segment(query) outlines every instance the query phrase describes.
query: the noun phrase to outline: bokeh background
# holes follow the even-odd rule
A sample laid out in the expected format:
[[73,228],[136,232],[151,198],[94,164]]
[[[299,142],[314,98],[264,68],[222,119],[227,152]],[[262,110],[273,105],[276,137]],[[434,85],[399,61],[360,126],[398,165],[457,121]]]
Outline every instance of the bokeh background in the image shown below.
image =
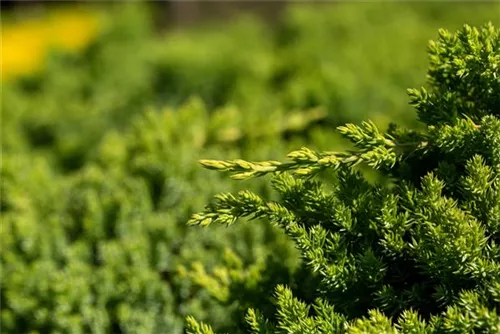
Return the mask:
[[489,21],[500,26],[500,5],[499,1],[391,2],[231,2],[227,1],[143,2],[39,2],[2,2],[1,45],[1,270],[1,331],[5,333],[182,333],[186,314],[211,323],[216,330],[234,333],[242,332],[245,308],[254,307],[273,315],[271,292],[276,284],[287,283],[304,301],[313,298],[302,282],[315,281],[303,273],[293,244],[278,230],[264,222],[243,223],[233,227],[201,229],[185,226],[189,216],[211,201],[215,193],[250,188],[266,198],[272,198],[266,180],[240,184],[201,169],[196,161],[203,158],[242,158],[252,160],[281,160],[287,152],[304,146],[326,151],[348,148],[335,132],[336,125],[370,119],[383,128],[391,122],[419,127],[415,114],[409,106],[405,89],[425,85],[428,40],[437,38],[439,28],[454,30],[465,24],[480,25]]

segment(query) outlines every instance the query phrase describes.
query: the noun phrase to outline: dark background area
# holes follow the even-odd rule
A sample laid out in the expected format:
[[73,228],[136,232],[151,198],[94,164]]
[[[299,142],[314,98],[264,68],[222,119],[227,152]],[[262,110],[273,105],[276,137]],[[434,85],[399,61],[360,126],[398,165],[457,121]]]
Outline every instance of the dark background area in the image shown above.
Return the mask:
[[[270,23],[276,22],[286,5],[288,1],[196,1],[152,1],[148,3],[157,8],[156,13],[156,17],[159,27],[172,27],[192,24],[205,21],[227,19],[232,17],[236,14],[245,13],[250,13],[260,16]],[[30,8],[39,7],[43,8],[50,7],[74,5],[76,3],[86,4],[91,3],[103,5],[107,2],[79,1],[34,1],[1,1],[1,9],[11,11],[23,11]]]

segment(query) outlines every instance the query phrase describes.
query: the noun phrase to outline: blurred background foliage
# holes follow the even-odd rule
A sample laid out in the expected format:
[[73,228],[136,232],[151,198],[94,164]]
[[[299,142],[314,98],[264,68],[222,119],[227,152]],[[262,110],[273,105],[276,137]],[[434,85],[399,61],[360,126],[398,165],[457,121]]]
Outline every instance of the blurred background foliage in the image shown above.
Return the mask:
[[2,57],[1,266],[1,330],[6,333],[182,333],[184,316],[191,314],[201,321],[208,320],[217,331],[241,332],[244,311],[251,306],[272,314],[270,291],[279,283],[287,283],[304,301],[310,299],[315,277],[305,277],[293,244],[278,230],[262,221],[229,228],[198,229],[185,227],[186,219],[219,192],[249,188],[265,197],[271,196],[265,181],[239,185],[197,167],[198,158],[243,158],[253,160],[278,159],[303,145],[322,150],[335,150],[345,145],[334,132],[336,125],[370,118],[383,127],[392,121],[414,126],[416,117],[407,104],[405,89],[425,84],[427,41],[436,37],[438,28],[456,29],[465,23],[477,25],[490,21],[499,26],[499,2],[443,2],[261,3],[233,5],[199,2],[157,3],[102,3],[12,8],[2,11]]

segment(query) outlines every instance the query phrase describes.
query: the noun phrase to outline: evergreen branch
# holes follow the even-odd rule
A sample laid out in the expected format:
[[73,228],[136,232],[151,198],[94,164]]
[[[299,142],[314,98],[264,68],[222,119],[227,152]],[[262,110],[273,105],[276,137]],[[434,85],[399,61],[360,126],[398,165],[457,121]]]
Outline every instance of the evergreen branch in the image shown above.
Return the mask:
[[207,207],[203,213],[194,214],[188,222],[189,225],[194,225],[207,226],[213,223],[217,223],[227,225],[231,225],[239,218],[253,215],[253,219],[261,216],[266,213],[267,207],[264,202],[260,197],[249,191],[240,191],[236,197],[232,194],[222,194],[216,195],[216,202],[212,205]]
[[428,147],[428,141],[407,141],[397,142],[394,137],[389,134],[381,134],[373,122],[364,122],[359,126],[349,124],[337,128],[341,134],[351,140],[360,150],[358,151],[336,152],[327,151],[319,152],[304,147],[299,150],[290,152],[287,156],[290,162],[269,161],[251,162],[239,159],[233,160],[210,160],[204,159],[199,161],[202,166],[208,169],[232,173],[231,178],[238,180],[244,180],[272,173],[292,172],[296,175],[306,177],[311,176],[320,171],[328,168],[336,170],[341,166],[353,167],[363,162],[376,169],[384,167],[392,168],[400,158],[409,152]]
[[271,334],[276,333],[276,328],[269,323],[259,311],[254,309],[250,308],[247,312],[245,319],[253,334]]
[[329,168],[337,170],[343,165],[352,167],[364,162],[377,169],[380,165],[387,165],[392,166],[396,163],[397,157],[394,150],[379,146],[372,149],[360,152],[318,152],[305,148],[289,153],[287,157],[294,162],[283,163],[275,161],[251,162],[238,159],[236,160],[199,160],[200,164],[205,168],[222,172],[229,172],[233,173],[230,177],[236,180],[244,180],[272,173],[279,173],[291,171],[298,176],[310,176],[322,170]]
[[[202,165],[209,169],[231,172],[234,179],[246,179],[268,174],[291,173],[274,179],[273,187],[282,198],[277,202],[267,203],[252,193],[218,196],[219,201],[191,219],[194,224],[207,225],[212,222],[231,223],[240,217],[264,217],[278,224],[295,243],[302,255],[303,263],[318,281],[317,292],[323,299],[312,305],[294,297],[292,291],[280,284],[276,292],[277,313],[269,328],[265,318],[252,311],[248,312],[247,321],[254,333],[264,333],[272,328],[279,333],[468,333],[473,332],[500,333],[500,318],[497,311],[500,299],[500,250],[498,235],[500,223],[500,186],[498,173],[500,169],[500,123],[498,110],[500,81],[500,32],[489,25],[480,30],[466,26],[455,35],[441,29],[439,42],[430,44],[431,66],[429,73],[431,88],[409,91],[411,103],[427,127],[425,133],[393,127],[382,134],[373,122],[363,122],[359,126],[348,124],[337,129],[354,144],[356,150],[341,152],[319,152],[305,148],[288,153],[288,162],[266,161],[262,162],[201,160]],[[394,183],[372,185],[351,167],[364,163],[389,175]],[[299,179],[327,168],[340,171],[332,193],[326,192],[319,181]]]
[[354,143],[358,147],[365,149],[373,148],[379,146],[392,147],[396,146],[391,136],[387,134],[381,134],[376,125],[371,121],[365,121],[359,126],[352,124],[347,124],[344,126],[340,126],[336,129],[344,136]]
[[201,322],[196,321],[194,317],[190,316],[189,315],[186,319],[186,333],[189,334],[215,334],[210,326]]

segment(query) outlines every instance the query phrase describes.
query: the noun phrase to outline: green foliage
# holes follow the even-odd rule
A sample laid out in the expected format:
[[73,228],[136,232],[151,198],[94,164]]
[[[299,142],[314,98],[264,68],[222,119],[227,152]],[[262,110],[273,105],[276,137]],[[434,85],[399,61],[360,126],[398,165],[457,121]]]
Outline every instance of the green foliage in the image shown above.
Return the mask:
[[[268,216],[284,227],[298,217],[313,217],[316,221],[335,222],[341,231],[358,231],[353,215],[367,215],[378,193],[357,200],[358,189],[371,187],[363,182],[342,190],[347,203],[323,192],[321,181],[331,181],[330,167],[342,169],[368,161],[375,166],[397,171],[403,175],[415,175],[410,164],[399,165],[401,155],[418,162],[421,134],[395,129],[385,135],[370,123],[342,131],[358,145],[359,150],[346,153],[326,152],[322,150],[345,148],[345,141],[329,129],[345,121],[357,121],[370,113],[378,125],[387,123],[388,117],[408,122],[406,102],[394,93],[417,82],[424,63],[415,64],[414,55],[439,26],[451,27],[467,19],[480,22],[495,18],[491,4],[478,5],[473,16],[469,4],[437,7],[432,4],[332,4],[319,10],[303,4],[291,4],[276,30],[250,17],[221,26],[193,28],[159,35],[153,31],[150,12],[142,4],[113,5],[99,38],[80,55],[53,52],[44,72],[2,84],[1,235],[1,332],[12,333],[181,333],[184,327],[194,333],[211,331],[193,319],[210,323],[216,331],[238,333],[247,328],[245,318],[256,332],[272,332],[296,325],[290,320],[310,309],[304,328],[328,331],[342,327],[347,317],[330,308],[331,302],[314,291],[323,278],[301,265],[299,252],[281,229],[266,222]],[[498,228],[497,190],[484,184],[495,184],[499,149],[492,139],[499,126],[493,119],[482,122],[482,113],[456,124],[435,125],[436,146],[449,153],[449,163],[440,165],[436,175],[445,181],[444,193],[459,193],[470,215],[488,222],[489,233]],[[217,192],[238,193],[242,186],[222,177],[215,178],[195,165],[199,157],[267,160],[304,145],[311,147],[293,153],[291,163],[250,164],[241,159],[226,166],[246,178],[280,170],[299,171],[306,179],[283,176],[272,183],[287,202],[272,204],[277,196],[263,179],[247,184],[240,196],[224,196],[210,204],[219,216],[204,217],[231,224],[236,216],[258,214],[260,221],[201,230],[187,227],[185,221]],[[334,268],[327,253],[320,262],[314,244],[331,243],[330,234],[318,228],[306,232],[293,223],[288,230],[315,268],[336,271],[340,283],[354,272]],[[470,171],[467,177],[454,180],[449,170],[463,167],[453,164],[456,155]],[[467,319],[488,316],[488,310],[470,298],[471,313]],[[277,319],[271,293],[277,284],[286,285],[275,298],[283,305]],[[477,160],[468,162],[480,146],[489,145]],[[386,220],[404,229],[399,217],[394,223],[390,206]],[[395,234],[390,245],[397,254],[400,234]],[[377,36],[387,36],[384,42],[366,33],[369,26]],[[376,252],[359,258],[366,262],[380,255]],[[410,312],[405,323],[420,321]],[[365,276],[377,277],[375,265]],[[394,13],[394,21],[384,20],[387,12]],[[244,210],[233,210],[239,203],[250,206]],[[357,204],[356,214],[350,211],[350,201]],[[346,172],[346,179],[361,178]],[[343,247],[341,239],[330,247]],[[481,248],[485,242],[472,239]],[[383,116],[387,108],[395,113]],[[187,314],[194,316],[184,325]],[[499,298],[493,287],[490,294]]]
[[[158,333],[182,332],[182,317],[190,312],[200,317],[218,318],[219,327],[230,331],[236,325],[219,304],[218,300],[186,279],[186,266],[226,271],[230,268],[231,279],[248,285],[252,280],[261,283],[267,279],[261,272],[273,273],[270,277],[291,281],[297,259],[292,247],[278,230],[265,225],[249,225],[237,230],[220,229],[201,234],[183,225],[194,206],[200,206],[214,189],[225,185],[221,180],[207,180],[204,172],[196,169],[195,160],[203,149],[203,130],[211,127],[202,104],[193,101],[177,111],[150,112],[134,121],[130,130],[123,134],[113,133],[107,135],[95,154],[79,172],[68,176],[55,174],[43,158],[32,162],[29,155],[16,156],[5,154],[2,166],[2,238],[4,275],[2,281],[3,297],[2,328],[8,332],[46,331]],[[258,300],[266,291],[250,286],[240,290]],[[223,262],[217,258],[225,249],[227,254]],[[248,235],[245,241],[235,238],[241,233]],[[170,145],[178,146],[179,150],[167,150]],[[229,251],[227,247],[238,242],[238,246]],[[171,124],[184,124],[173,128]]]
[[[466,25],[455,34],[441,29],[438,41],[430,43],[429,92],[409,90],[410,99],[426,129],[410,131],[392,124],[386,133],[381,133],[375,124],[366,121],[359,126],[350,124],[338,128],[339,132],[354,144],[355,149],[347,152],[318,152],[305,148],[287,155],[291,162],[230,160],[201,160],[206,168],[232,173],[233,178],[242,179],[273,174],[272,187],[280,195],[278,200],[268,201],[249,191],[218,195],[216,202],[191,218],[190,223],[205,226],[212,223],[233,224],[239,217],[263,218],[278,226],[295,242],[310,273],[320,279],[315,292],[316,299],[312,304],[295,297],[291,289],[279,285],[276,289],[276,314],[269,320],[250,309],[245,320],[252,333],[498,333],[500,329],[500,245],[499,233],[500,221],[500,103],[500,31],[490,24],[477,29]],[[365,164],[378,171],[390,181],[371,183],[353,166]],[[319,171],[333,173],[335,181],[329,182],[315,177]]]

